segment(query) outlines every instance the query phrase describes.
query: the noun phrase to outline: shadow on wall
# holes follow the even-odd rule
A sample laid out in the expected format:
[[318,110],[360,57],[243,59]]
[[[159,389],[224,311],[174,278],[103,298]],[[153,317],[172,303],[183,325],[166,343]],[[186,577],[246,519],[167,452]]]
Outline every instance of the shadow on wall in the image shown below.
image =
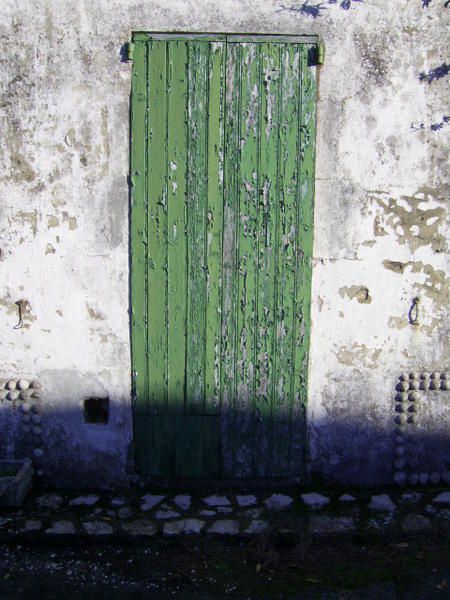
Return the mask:
[[[210,478],[269,478],[290,477],[292,481],[307,482],[310,476],[318,477],[328,484],[364,486],[388,485],[393,483],[417,485],[442,481],[450,484],[450,394],[441,390],[398,392],[385,428],[375,425],[360,405],[358,416],[330,410],[329,417],[309,424],[309,448],[306,441],[304,417],[293,419],[291,414],[262,416],[254,411],[244,412],[230,411],[210,421],[222,424],[216,442],[203,445],[197,430],[189,431],[192,416],[175,415],[164,418],[178,422],[176,433],[163,439],[153,436],[149,426],[147,453],[155,464],[168,464],[172,475],[192,458],[191,465],[204,460],[206,452],[218,453],[211,460],[220,466],[221,472],[210,472]],[[101,489],[126,486],[131,470],[128,440],[130,436],[114,420],[105,418],[105,404],[97,421],[87,422],[83,409],[61,410],[43,407],[38,431],[28,430],[33,415],[24,411],[20,403],[6,400],[0,404],[0,458],[31,458],[43,484],[60,487]],[[143,415],[136,418],[145,429],[156,417]],[[141,436],[134,443],[143,443]],[[211,432],[207,432],[207,438],[211,440]]]

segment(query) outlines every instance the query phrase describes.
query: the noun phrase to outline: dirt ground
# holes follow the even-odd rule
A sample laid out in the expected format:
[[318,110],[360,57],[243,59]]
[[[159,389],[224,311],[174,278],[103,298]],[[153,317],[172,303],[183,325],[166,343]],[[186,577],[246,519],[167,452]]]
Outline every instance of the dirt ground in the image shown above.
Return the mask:
[[447,535],[430,535],[391,541],[357,537],[342,539],[299,539],[288,532],[279,532],[249,540],[205,538],[166,540],[160,538],[144,543],[91,543],[87,541],[28,545],[0,545],[0,599],[39,599],[106,598],[110,599],[147,598],[214,599],[218,598],[263,599],[398,599],[421,599],[450,598],[450,540]]

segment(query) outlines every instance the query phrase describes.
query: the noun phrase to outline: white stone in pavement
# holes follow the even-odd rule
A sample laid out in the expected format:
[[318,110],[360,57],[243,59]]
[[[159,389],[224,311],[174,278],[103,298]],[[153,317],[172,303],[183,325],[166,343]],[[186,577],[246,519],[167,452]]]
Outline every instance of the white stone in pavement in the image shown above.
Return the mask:
[[403,519],[402,526],[402,530],[407,533],[412,532],[421,531],[431,529],[431,523],[430,519],[423,515],[417,514],[409,514]]
[[217,512],[223,514],[229,514],[233,512],[233,509],[230,507],[217,507]]
[[92,506],[98,502],[99,498],[99,496],[94,494],[88,494],[90,495],[80,496],[71,500],[70,499],[69,506]]
[[174,518],[182,516],[178,512],[170,510],[157,510],[155,514],[155,518],[159,520],[171,519]]
[[165,496],[163,495],[159,495],[147,494],[142,497],[142,499],[141,510],[145,512],[150,510],[153,508],[163,500],[164,500]]
[[282,494],[277,494],[272,495],[264,501],[264,505],[265,504],[269,510],[279,511],[287,509],[292,503],[293,499],[289,496]]
[[83,527],[88,534],[94,536],[101,535],[99,536],[106,535],[113,535],[113,527],[107,523],[99,521],[92,521],[90,522],[83,522]]
[[333,533],[339,533],[355,529],[355,524],[352,517],[335,517],[324,515],[311,515],[309,523],[309,529],[310,533],[320,534]]
[[157,533],[158,529],[155,523],[141,519],[122,524],[122,528],[131,536],[152,536]]
[[185,524],[184,520],[175,521],[164,523],[163,530],[163,536],[169,537],[179,535],[184,531]]
[[217,507],[220,506],[230,506],[230,502],[227,497],[223,496],[213,495],[203,499],[203,502],[209,506]]
[[180,509],[185,510],[189,509],[191,504],[191,496],[189,495],[178,495],[174,498],[174,502]]
[[339,497],[339,501],[344,502],[352,502],[356,501],[356,498],[352,495],[348,494],[344,494]]
[[59,520],[61,521],[56,521],[52,523],[51,527],[44,532],[47,534],[60,535],[71,534],[75,534],[76,531],[75,526],[72,522],[65,520]]
[[186,534],[199,534],[205,525],[205,521],[193,518],[188,518],[184,520],[184,526],[183,533]]
[[301,498],[303,501],[309,508],[314,509],[322,508],[330,502],[329,498],[323,495],[318,493],[313,492],[311,493],[301,494]]
[[432,500],[433,503],[442,504],[450,504],[450,492],[442,492]]
[[258,534],[263,532],[264,531],[268,528],[268,522],[263,520],[252,520],[249,526],[245,529],[244,533],[251,534]]
[[396,510],[396,506],[387,494],[381,494],[379,495],[375,495],[371,496],[371,501],[368,507],[373,510],[392,512]]
[[25,522],[24,527],[19,531],[24,532],[30,532],[39,531],[42,527],[42,522],[39,520],[35,519],[30,519]]
[[120,519],[125,519],[132,515],[132,511],[129,506],[126,506],[119,508],[117,512]]
[[249,509],[239,512],[239,516],[245,517],[253,519],[257,519],[261,516],[262,512],[263,512],[261,508],[252,508],[254,509]]
[[63,503],[63,498],[59,495],[53,493],[49,493],[37,498],[36,503],[39,508],[46,508],[52,510],[58,510]]
[[124,506],[126,502],[125,499],[124,499],[120,497],[116,497],[111,500],[111,506],[116,507],[120,507]]
[[235,535],[239,533],[239,523],[234,520],[218,520],[209,527],[208,532],[209,533],[228,535]]
[[236,495],[236,499],[237,503],[240,507],[247,507],[255,505],[257,502],[257,498],[253,495]]
[[209,517],[215,516],[216,515],[216,511],[203,509],[204,510],[200,510],[198,514],[202,516]]

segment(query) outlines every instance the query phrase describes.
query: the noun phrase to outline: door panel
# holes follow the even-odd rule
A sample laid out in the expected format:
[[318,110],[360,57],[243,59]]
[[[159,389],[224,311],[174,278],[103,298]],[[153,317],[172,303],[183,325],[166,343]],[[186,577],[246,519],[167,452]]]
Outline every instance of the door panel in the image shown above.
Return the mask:
[[307,65],[308,44],[252,38],[250,42],[228,36],[219,40],[197,39],[152,39],[141,34],[136,43],[132,90],[132,356],[133,364],[136,466],[149,475],[196,477],[271,477],[297,475],[302,472],[305,434],[304,413],[306,390],[312,236],[315,82],[313,70]]

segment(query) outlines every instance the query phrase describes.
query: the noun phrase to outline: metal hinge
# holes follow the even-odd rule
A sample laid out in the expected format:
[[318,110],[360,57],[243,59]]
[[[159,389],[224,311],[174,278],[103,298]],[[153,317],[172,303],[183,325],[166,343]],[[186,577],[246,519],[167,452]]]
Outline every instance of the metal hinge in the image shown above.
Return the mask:
[[325,52],[325,47],[323,43],[319,43],[316,48],[317,56],[317,65],[322,65],[324,64]]
[[134,52],[135,46],[133,42],[128,42],[127,47],[127,55],[126,53],[127,58],[127,62],[132,62],[134,57]]

